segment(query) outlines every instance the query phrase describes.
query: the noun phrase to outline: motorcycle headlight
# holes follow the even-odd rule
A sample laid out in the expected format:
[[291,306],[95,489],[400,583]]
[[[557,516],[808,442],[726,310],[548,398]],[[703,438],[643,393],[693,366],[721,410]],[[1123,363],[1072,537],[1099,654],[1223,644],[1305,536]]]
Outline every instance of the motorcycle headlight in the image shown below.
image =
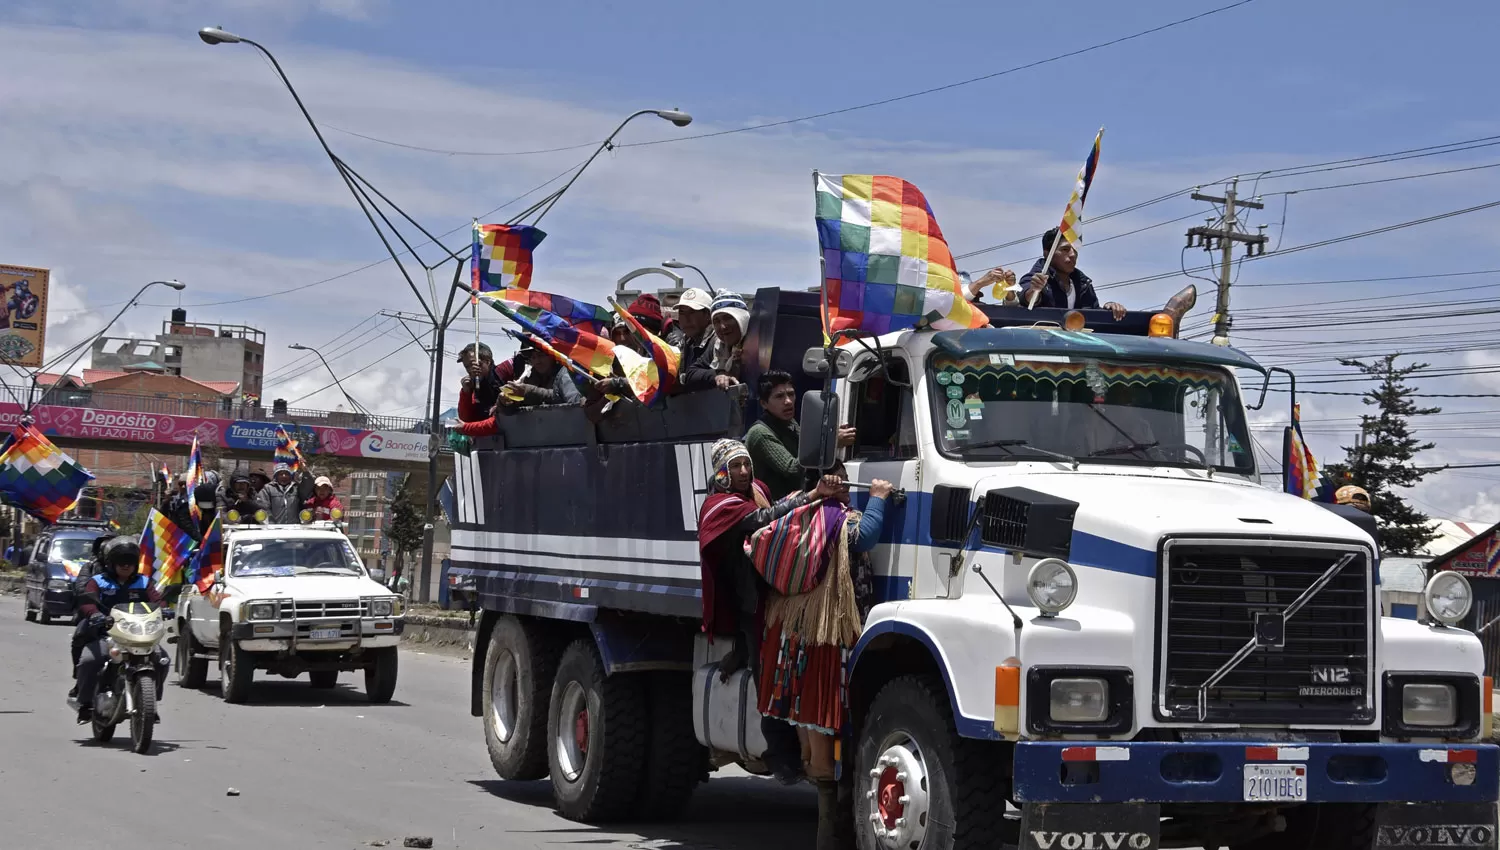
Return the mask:
[[1046,616],[1054,616],[1071,605],[1076,597],[1077,585],[1076,575],[1068,562],[1055,558],[1048,558],[1040,561],[1030,569],[1027,584],[1027,593],[1034,605]]
[[126,634],[134,636],[144,636],[147,630],[142,622],[122,620],[116,622],[117,627]]
[[277,604],[273,602],[252,602],[247,604],[246,609],[246,617],[250,620],[272,620],[277,618]]
[[160,620],[150,620],[142,623],[142,635],[149,637],[157,634],[164,630],[164,621]]
[[1473,597],[1471,586],[1464,576],[1450,571],[1442,571],[1437,573],[1429,580],[1424,591],[1424,599],[1427,609],[1434,618],[1446,625],[1453,626],[1463,620],[1469,612],[1472,605]]
[[370,604],[370,610],[371,616],[380,618],[393,616],[394,612],[394,601],[390,599],[373,599]]

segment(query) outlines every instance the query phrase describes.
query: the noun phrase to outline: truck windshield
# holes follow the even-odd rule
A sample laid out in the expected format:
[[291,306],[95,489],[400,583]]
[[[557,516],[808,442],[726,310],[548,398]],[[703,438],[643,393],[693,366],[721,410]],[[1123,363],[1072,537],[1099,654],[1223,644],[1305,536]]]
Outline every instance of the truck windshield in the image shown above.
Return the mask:
[[1237,474],[1253,475],[1255,465],[1236,382],[1218,367],[1149,363],[1088,357],[985,352],[962,357],[937,352],[930,360],[929,375],[939,447],[944,453],[970,459],[1068,459],[1083,463],[1116,463],[1210,467]]
[[292,576],[312,573],[335,574],[363,574],[362,568],[347,541],[332,539],[282,538],[262,538],[234,543],[230,552],[230,575],[238,577],[276,576]]

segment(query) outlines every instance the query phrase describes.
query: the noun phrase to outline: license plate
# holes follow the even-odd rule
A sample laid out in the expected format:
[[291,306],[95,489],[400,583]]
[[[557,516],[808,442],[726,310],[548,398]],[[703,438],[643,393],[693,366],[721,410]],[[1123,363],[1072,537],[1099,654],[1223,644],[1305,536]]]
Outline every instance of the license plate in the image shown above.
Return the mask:
[[1247,764],[1244,768],[1244,800],[1248,802],[1305,802],[1307,798],[1307,772],[1305,764]]
[[341,629],[337,627],[329,628],[314,628],[310,630],[309,639],[314,640],[334,640],[341,637]]

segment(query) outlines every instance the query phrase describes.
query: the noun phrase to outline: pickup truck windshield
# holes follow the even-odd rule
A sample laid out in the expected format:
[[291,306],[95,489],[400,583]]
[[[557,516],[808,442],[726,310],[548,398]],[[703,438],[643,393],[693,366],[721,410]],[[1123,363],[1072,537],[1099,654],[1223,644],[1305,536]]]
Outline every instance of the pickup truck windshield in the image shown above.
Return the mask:
[[939,446],[944,453],[970,459],[1073,459],[1081,463],[1116,463],[1207,467],[1249,476],[1256,471],[1236,382],[1220,367],[1149,363],[1084,357],[984,352],[965,357],[937,353],[931,357],[928,374]]
[[346,541],[334,539],[280,538],[262,538],[233,543],[230,552],[230,574],[237,577],[292,576],[314,573],[321,574],[364,574],[353,551]]

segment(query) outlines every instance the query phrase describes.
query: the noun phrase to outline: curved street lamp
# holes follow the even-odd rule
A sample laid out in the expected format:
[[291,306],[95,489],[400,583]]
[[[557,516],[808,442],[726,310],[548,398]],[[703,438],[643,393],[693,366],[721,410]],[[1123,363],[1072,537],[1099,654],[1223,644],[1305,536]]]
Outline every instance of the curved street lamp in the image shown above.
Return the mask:
[[288,346],[290,350],[311,351],[318,357],[334,380],[335,384],[350,404],[354,411],[371,415],[369,411],[349,394],[342,384],[338,376],[318,349],[295,343]]
[[637,111],[626,118],[599,146],[594,152],[573,175],[564,186],[550,197],[550,201],[531,224],[537,224],[596,158],[601,153],[612,146],[614,138],[634,119],[646,115],[655,115],[670,122],[679,128],[688,126],[693,120],[691,114],[677,109],[648,109]]
[[[38,398],[33,399],[29,398],[26,413],[29,415],[31,409],[60,385],[61,381],[65,378],[82,357],[84,351],[89,350],[94,342],[104,335],[114,323],[120,319],[123,314],[136,304],[145,291],[155,285],[162,285],[178,291],[185,289],[187,285],[175,280],[159,280],[150,282],[143,286],[125,304],[99,331],[76,346],[77,353],[72,362],[59,373],[57,378],[49,388]],[[50,364],[40,367],[32,377],[32,392],[37,388],[39,375],[63,357],[67,356],[73,349],[69,349],[63,353]]]
[[674,258],[660,264],[664,267],[672,269],[691,269],[700,275],[703,279],[711,296],[717,296],[717,293],[711,282],[703,271],[695,265],[684,263]]

